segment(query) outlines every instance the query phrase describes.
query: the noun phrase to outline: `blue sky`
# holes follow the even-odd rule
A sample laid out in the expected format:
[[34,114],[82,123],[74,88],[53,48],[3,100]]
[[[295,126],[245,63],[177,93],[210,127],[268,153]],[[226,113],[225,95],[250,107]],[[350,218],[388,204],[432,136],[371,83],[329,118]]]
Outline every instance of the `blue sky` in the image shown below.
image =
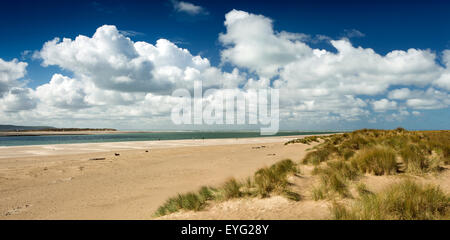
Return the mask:
[[[443,1],[367,1],[202,1],[191,0],[184,2],[199,7],[195,13],[177,9],[178,1],[38,1],[11,1],[5,0],[0,9],[0,58],[6,61],[11,61],[15,58],[28,64],[25,75],[18,80],[25,84],[20,86],[34,90],[39,86],[48,83],[55,73],[79,80],[80,73],[62,64],[51,64],[42,67],[43,57],[32,57],[33,53],[41,51],[45,43],[57,37],[74,39],[80,35],[92,37],[98,28],[104,25],[113,25],[125,36],[131,38],[133,42],[142,41],[153,44],[159,39],[167,39],[178,47],[187,49],[194,56],[198,55],[209,60],[211,66],[216,67],[225,72],[230,72],[236,67],[242,72],[257,78],[263,76],[246,64],[239,64],[239,59],[225,61],[221,56],[223,50],[230,48],[219,39],[219,34],[226,34],[225,15],[234,9],[272,19],[273,29],[276,33],[285,32],[309,35],[308,46],[313,49],[323,49],[331,53],[339,52],[329,41],[347,38],[353,47],[371,48],[377,55],[384,56],[390,52],[398,50],[406,51],[411,48],[427,51],[436,55],[434,61],[445,73],[444,51],[450,48],[450,19],[447,15],[450,11],[450,3]],[[374,120],[379,113],[369,109],[370,116],[365,115],[356,121],[338,120],[339,124],[324,123],[320,128],[384,127],[394,127],[398,125],[405,125],[411,128],[427,128],[431,126],[439,128],[448,128],[448,122],[441,119],[450,117],[445,95],[449,92],[441,85],[437,86],[429,82],[425,84],[389,84],[387,89],[367,96],[363,94],[354,94],[370,106],[372,101],[386,99],[389,91],[404,88],[426,91],[431,88],[441,91],[444,95],[439,100],[444,106],[433,109],[403,109],[411,113],[415,111],[420,112],[421,119],[406,117],[401,120]],[[38,123],[49,121],[44,117],[31,119],[27,117],[9,117],[20,123]],[[385,115],[395,113],[393,108],[381,113]],[[318,36],[326,36],[328,40],[316,41]],[[270,80],[276,80],[279,75],[272,75]],[[110,123],[114,126],[124,123]]]
[[[450,31],[448,14],[450,10],[450,4],[443,1],[392,1],[336,1],[294,1],[290,0],[260,1],[190,1],[207,9],[208,15],[191,16],[174,12],[172,5],[168,0],[139,1],[87,1],[83,0],[47,1],[24,1],[20,0],[10,1],[6,0],[2,2],[0,27],[2,31],[0,38],[0,57],[7,59],[20,58],[22,53],[27,50],[39,50],[45,42],[56,37],[64,37],[73,38],[80,34],[91,36],[100,25],[109,24],[116,25],[119,29],[137,32],[133,39],[152,43],[161,38],[166,38],[189,50],[194,54],[200,54],[208,58],[213,65],[219,64],[221,47],[217,42],[218,34],[225,31],[223,23],[224,15],[233,8],[264,15],[274,19],[275,29],[310,34],[319,34],[337,38],[346,36],[346,31],[357,30],[364,34],[364,37],[352,37],[352,44],[373,48],[377,53],[384,54],[395,49],[405,50],[411,48],[430,49],[437,52],[450,48]],[[30,86],[34,87],[48,80],[57,68],[43,69],[38,61],[31,61],[27,76],[31,79]],[[332,49],[327,43],[320,47]]]

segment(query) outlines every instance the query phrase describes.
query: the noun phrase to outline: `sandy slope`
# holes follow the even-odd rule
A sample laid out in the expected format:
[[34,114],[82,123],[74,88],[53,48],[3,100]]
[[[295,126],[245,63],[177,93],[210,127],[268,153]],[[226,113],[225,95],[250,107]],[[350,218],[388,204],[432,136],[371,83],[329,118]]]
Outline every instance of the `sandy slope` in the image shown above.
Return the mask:
[[[313,201],[311,195],[311,188],[316,183],[317,179],[311,175],[312,167],[307,166],[303,166],[299,176],[292,176],[288,179],[291,184],[291,190],[300,194],[301,200],[297,202],[289,200],[284,197],[275,195],[269,198],[248,198],[231,200],[220,203],[212,203],[204,210],[197,212],[190,211],[188,212],[182,211],[158,218],[159,219],[249,219],[253,219],[288,220],[303,219],[307,220],[312,219],[312,220],[329,219],[330,216],[329,211],[330,203],[326,201]],[[296,147],[306,146],[302,144],[296,144]]]
[[[57,145],[18,147],[0,147],[0,219],[149,219],[158,206],[167,198],[179,192],[195,190],[202,185],[218,185],[230,177],[241,178],[252,175],[255,170],[285,158],[290,158],[296,161],[300,160],[309,146],[296,144],[284,146],[283,143],[296,137],[283,137],[239,139],[178,140],[170,141]],[[89,158],[104,158],[106,160],[89,160]],[[286,200],[275,197],[274,202]],[[304,203],[299,204],[310,204],[315,208],[317,203]],[[117,152],[121,156],[113,156]],[[250,205],[260,206],[251,202]]]
[[[163,220],[168,219],[268,219],[272,220],[283,219],[287,220],[296,219],[311,219],[316,220],[332,218],[330,211],[332,204],[332,200],[327,200],[313,201],[311,194],[311,190],[314,185],[318,183],[318,177],[311,174],[313,167],[302,165],[300,176],[292,176],[289,180],[292,186],[291,190],[300,194],[301,200],[297,202],[288,200],[281,196],[273,196],[269,198],[248,198],[231,200],[218,203],[210,202],[206,209],[197,212],[189,211],[181,211],[158,218]],[[368,190],[376,193],[382,191],[394,183],[399,182],[407,178],[411,179],[419,183],[438,185],[446,194],[450,194],[450,166],[445,166],[444,170],[438,174],[427,174],[420,176],[405,175],[379,176],[368,175],[362,176],[359,180],[367,185]],[[355,184],[351,184],[350,190],[353,198],[341,199],[336,199],[337,201],[349,206],[355,201],[358,196],[355,188]],[[303,144],[295,144],[300,147]]]

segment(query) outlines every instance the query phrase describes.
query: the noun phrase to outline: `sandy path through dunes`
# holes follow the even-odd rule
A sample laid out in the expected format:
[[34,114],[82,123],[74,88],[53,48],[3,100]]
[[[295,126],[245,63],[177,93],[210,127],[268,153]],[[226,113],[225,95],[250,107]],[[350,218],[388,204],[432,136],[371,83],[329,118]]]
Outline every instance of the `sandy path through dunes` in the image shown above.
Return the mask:
[[[149,219],[158,206],[167,198],[179,192],[194,190],[203,185],[217,185],[232,177],[242,178],[251,175],[259,168],[285,158],[290,158],[297,161],[304,157],[305,149],[311,147],[306,145],[292,145],[284,146],[284,142],[297,137],[283,137],[232,139],[183,140],[148,142],[104,143],[12,147],[0,147],[0,219]],[[88,160],[92,158],[107,158],[104,160]],[[121,156],[113,156],[116,151]]]

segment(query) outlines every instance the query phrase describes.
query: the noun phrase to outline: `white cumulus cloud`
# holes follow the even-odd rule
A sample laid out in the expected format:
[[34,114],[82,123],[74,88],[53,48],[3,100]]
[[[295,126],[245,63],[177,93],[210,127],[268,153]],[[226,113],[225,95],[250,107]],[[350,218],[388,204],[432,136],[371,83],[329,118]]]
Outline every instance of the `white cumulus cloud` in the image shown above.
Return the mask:
[[[280,92],[280,115],[282,123],[287,122],[292,126],[306,126],[310,127],[362,120],[378,122],[384,119],[390,121],[401,121],[407,117],[425,116],[428,109],[448,108],[450,104],[450,49],[439,55],[430,50],[417,49],[393,50],[383,55],[368,47],[356,46],[347,38],[335,39],[321,35],[321,41],[327,41],[335,51],[311,47],[312,37],[307,34],[275,30],[273,21],[268,17],[237,10],[233,10],[226,14],[224,24],[226,32],[219,34],[221,65],[213,67],[207,58],[194,54],[166,39],[160,39],[153,43],[132,41],[133,35],[119,30],[113,25],[100,26],[92,36],[80,35],[74,39],[56,38],[45,43],[36,56],[40,58],[43,66],[58,66],[71,74],[56,73],[45,83],[33,89],[27,88],[23,79],[26,73],[27,63],[14,60],[8,62],[0,59],[0,121],[33,121],[46,125],[57,125],[70,119],[73,125],[97,124],[103,127],[116,127],[131,125],[141,128],[148,126],[162,126],[170,124],[170,111],[180,99],[170,96],[175,89],[186,88],[191,91],[196,80],[202,81],[204,90],[212,88],[230,88],[245,95],[252,89],[265,88],[278,88]],[[178,10],[193,14],[204,9],[196,5],[180,1],[175,1]],[[210,95],[203,101],[216,105],[224,104]],[[362,36],[358,30],[350,30],[347,35]],[[223,64],[232,65],[232,70],[224,71]],[[442,55],[442,65],[438,63]]]
[[[120,33],[115,26],[105,25],[98,28],[94,35],[90,37],[80,35],[73,40],[65,38],[61,41],[57,38],[44,44],[38,55],[43,61],[43,66],[55,65],[73,72],[76,78],[82,80],[94,83],[99,89],[114,90],[122,92],[153,92],[167,94],[179,87],[192,87],[194,80],[193,76],[207,80],[204,85],[221,85],[226,78],[219,69],[210,66],[209,60],[200,56],[194,56],[186,49],[179,48],[173,43],[165,39],[159,39],[155,45],[145,42],[134,42],[129,38]],[[212,80],[209,75],[215,75]]]
[[16,58],[11,61],[6,61],[0,58],[0,97],[4,95],[7,92],[13,87],[17,87],[21,85],[21,83],[17,80],[24,77],[26,73],[26,68],[28,64],[24,62],[19,62]]
[[373,108],[375,111],[379,112],[383,112],[387,110],[392,110],[397,108],[397,102],[393,101],[389,101],[388,99],[383,99],[376,101],[372,102]]
[[36,99],[33,95],[32,90],[28,88],[12,87],[0,100],[0,109],[5,112],[12,113],[20,112],[21,111],[34,109],[36,106]]
[[204,14],[208,14],[208,12],[202,7],[188,2],[172,0],[172,3],[175,11],[180,12],[186,13],[192,15]]

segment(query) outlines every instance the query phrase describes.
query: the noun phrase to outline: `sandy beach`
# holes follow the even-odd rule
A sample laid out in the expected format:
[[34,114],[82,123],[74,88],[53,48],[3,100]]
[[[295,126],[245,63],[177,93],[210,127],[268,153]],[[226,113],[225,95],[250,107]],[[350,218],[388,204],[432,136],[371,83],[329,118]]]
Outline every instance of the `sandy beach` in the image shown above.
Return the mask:
[[251,175],[259,168],[270,165],[287,157],[298,162],[305,154],[305,150],[313,145],[284,145],[284,143],[292,139],[305,136],[280,137],[225,139],[186,140],[72,144],[7,147],[0,147],[0,219],[151,219],[155,210],[168,198],[178,193],[195,190],[204,185],[217,185],[231,177],[244,178]]

